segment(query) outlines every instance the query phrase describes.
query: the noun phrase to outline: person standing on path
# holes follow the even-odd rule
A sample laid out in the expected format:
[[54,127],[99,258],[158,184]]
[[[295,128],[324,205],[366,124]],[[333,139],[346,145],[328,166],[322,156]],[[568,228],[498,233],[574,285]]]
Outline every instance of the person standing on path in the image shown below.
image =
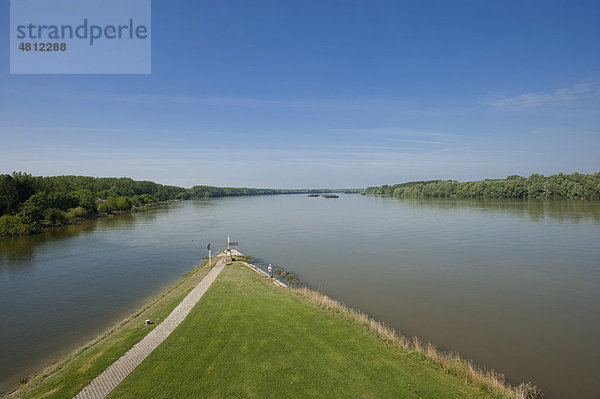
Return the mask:
[[272,277],[273,279],[273,271],[272,266],[270,263],[268,267],[268,271],[271,279]]

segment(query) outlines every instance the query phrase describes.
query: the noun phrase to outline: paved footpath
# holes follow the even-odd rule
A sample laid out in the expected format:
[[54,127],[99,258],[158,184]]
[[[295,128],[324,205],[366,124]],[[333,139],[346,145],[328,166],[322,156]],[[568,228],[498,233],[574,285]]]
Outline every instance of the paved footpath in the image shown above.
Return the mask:
[[109,395],[117,386],[123,380],[157,347],[163,342],[186,317],[199,300],[212,284],[223,269],[225,265],[224,259],[221,257],[213,268],[168,316],[163,322],[154,329],[132,348],[110,366],[101,374],[79,392],[74,398],[77,399],[102,399]]

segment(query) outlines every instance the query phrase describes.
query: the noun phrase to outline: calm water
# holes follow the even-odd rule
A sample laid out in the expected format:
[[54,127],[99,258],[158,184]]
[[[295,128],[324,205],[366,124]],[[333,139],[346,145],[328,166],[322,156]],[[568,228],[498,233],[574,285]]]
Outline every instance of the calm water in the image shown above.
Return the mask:
[[0,240],[0,391],[93,337],[176,281],[205,257],[207,242],[222,248],[227,234],[241,243],[239,250],[297,273],[304,281],[404,332],[456,351],[487,367],[502,371],[514,382],[532,380],[552,398],[600,398],[600,317],[600,203],[585,201],[521,201],[413,200],[345,195],[335,200],[294,195],[189,201],[142,213],[102,219],[32,237]]

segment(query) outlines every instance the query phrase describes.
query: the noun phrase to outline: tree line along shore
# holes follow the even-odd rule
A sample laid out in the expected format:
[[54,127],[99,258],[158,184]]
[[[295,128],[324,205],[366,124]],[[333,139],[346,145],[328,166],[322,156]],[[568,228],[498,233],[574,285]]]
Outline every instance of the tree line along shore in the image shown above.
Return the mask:
[[103,215],[139,210],[169,201],[217,197],[331,192],[335,190],[325,189],[267,189],[219,187],[200,185],[189,188],[158,184],[150,181],[137,181],[130,178],[102,178],[82,176],[54,176],[50,177],[34,176],[20,172],[0,175],[0,236],[17,236],[35,233],[47,227],[60,226]]
[[[340,190],[326,189],[270,189],[219,187],[200,185],[189,188],[159,184],[149,181],[137,181],[130,178],[102,178],[82,176],[61,176],[41,177],[19,172],[0,175],[0,236],[19,236],[39,232],[48,227],[62,226],[98,216],[140,210],[170,201],[216,197],[335,192]],[[453,180],[436,180],[408,182],[399,184],[368,187],[360,192],[364,195],[388,195],[399,198],[493,198],[546,199],[600,199],[600,172],[593,174],[581,174],[576,172],[571,174],[560,173],[548,176],[533,174],[528,177],[513,175],[503,179],[489,179],[467,182],[460,182]],[[354,193],[360,190],[346,190],[345,193]]]
[[408,182],[399,184],[369,187],[362,191],[362,195],[389,195],[399,198],[483,198],[554,199],[600,199],[600,172],[592,174],[583,174],[575,172],[571,174],[560,173],[547,176],[539,174],[533,174],[527,177],[512,175],[504,179],[488,179],[476,181],[460,182],[453,180],[436,180]]

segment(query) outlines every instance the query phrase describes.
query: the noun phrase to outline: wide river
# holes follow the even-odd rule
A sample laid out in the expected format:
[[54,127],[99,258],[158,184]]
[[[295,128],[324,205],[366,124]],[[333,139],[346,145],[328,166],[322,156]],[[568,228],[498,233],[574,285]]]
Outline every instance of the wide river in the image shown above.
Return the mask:
[[453,200],[402,200],[384,197],[343,195],[338,199],[310,198],[302,194],[186,201],[140,213],[100,219],[25,238],[0,239],[0,391],[5,391],[12,385],[100,333],[175,282],[204,258],[208,241],[215,249],[224,247],[227,234],[240,243],[240,251],[296,273],[308,284],[365,312],[410,336],[416,336],[475,360],[480,365],[505,373],[513,383],[531,380],[545,391],[549,398],[600,398],[600,203],[588,201]]

